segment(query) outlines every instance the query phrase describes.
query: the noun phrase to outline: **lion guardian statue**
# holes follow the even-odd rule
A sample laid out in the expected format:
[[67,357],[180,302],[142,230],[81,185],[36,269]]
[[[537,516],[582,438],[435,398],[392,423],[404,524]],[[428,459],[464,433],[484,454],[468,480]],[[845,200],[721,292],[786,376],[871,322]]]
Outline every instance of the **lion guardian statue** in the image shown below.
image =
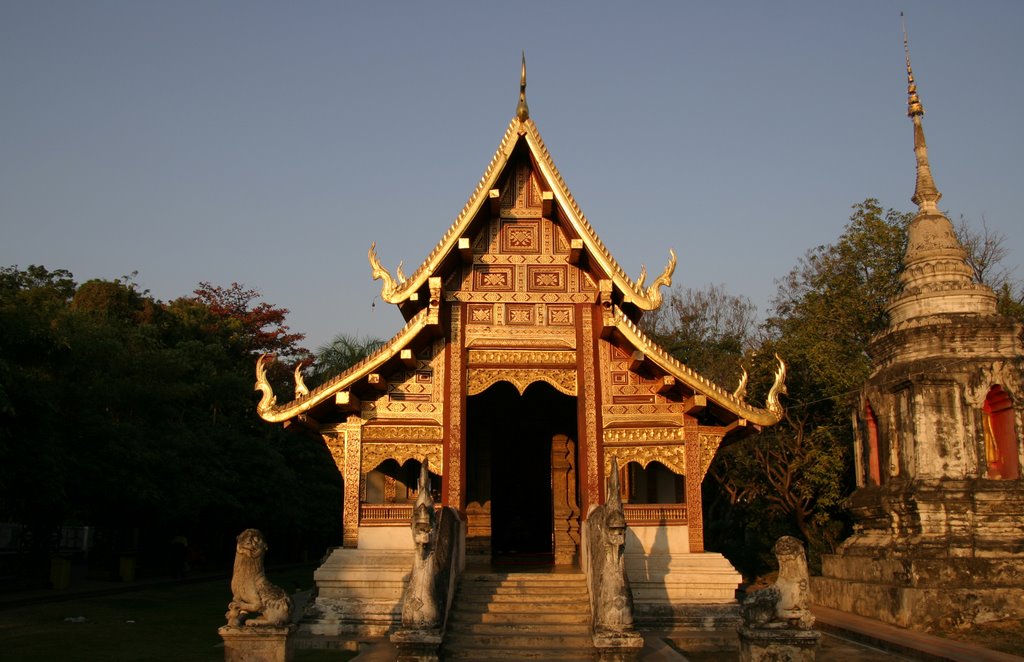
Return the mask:
[[269,582],[264,573],[264,557],[268,547],[261,532],[256,529],[247,529],[237,537],[236,554],[231,582],[232,598],[225,615],[228,627],[253,626],[283,626],[289,622],[293,606],[292,600],[283,589]]

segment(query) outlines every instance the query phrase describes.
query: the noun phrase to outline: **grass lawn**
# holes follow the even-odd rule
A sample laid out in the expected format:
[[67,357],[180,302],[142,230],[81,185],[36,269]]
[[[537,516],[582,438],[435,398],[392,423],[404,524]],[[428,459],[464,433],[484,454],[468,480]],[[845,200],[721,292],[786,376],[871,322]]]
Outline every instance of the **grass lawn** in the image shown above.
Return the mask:
[[[158,661],[223,660],[223,646],[216,629],[225,623],[224,614],[231,597],[229,579],[219,581],[179,585],[98,597],[77,599],[0,611],[0,659],[14,661]],[[290,593],[311,588],[313,566],[268,573],[270,580]],[[322,651],[302,651],[296,661],[341,660],[352,655],[332,650],[329,657]],[[85,617],[85,622],[65,622],[66,618]]]

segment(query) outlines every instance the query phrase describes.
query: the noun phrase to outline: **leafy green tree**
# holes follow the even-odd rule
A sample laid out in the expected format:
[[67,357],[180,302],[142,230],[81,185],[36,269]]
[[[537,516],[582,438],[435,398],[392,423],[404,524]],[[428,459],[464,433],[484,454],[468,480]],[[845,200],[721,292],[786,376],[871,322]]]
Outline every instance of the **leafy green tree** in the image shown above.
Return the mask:
[[372,337],[345,333],[340,333],[329,342],[316,350],[309,380],[309,386],[314,387],[343,372],[357,363],[375,351],[383,345],[383,341]]
[[204,281],[193,292],[195,300],[206,306],[210,313],[225,323],[232,332],[234,338],[249,352],[257,354],[264,353],[277,353],[282,360],[295,357],[304,358],[307,352],[297,344],[305,338],[304,334],[291,332],[285,320],[289,311],[266,302],[257,302],[262,297],[259,291],[234,282],[228,287],[217,286]]
[[40,551],[46,552],[47,531],[60,524],[87,524],[111,532],[138,530],[151,553],[159,554],[171,536],[187,530],[190,540],[230,557],[234,534],[253,525],[285,540],[331,543],[337,535],[341,496],[340,477],[321,440],[264,424],[254,412],[253,371],[255,352],[271,349],[293,357],[302,351],[293,344],[301,335],[288,333],[283,310],[266,303],[250,305],[259,295],[251,289],[205,287],[237,305],[233,309],[192,296],[165,304],[138,290],[130,278],[90,281],[77,287],[68,272],[32,267],[23,271],[13,267],[0,270],[0,519],[21,522],[42,533]]
[[701,289],[675,287],[670,290],[662,306],[641,318],[641,325],[648,334],[676,358],[725,388],[736,384],[740,373],[739,362],[757,344],[757,308],[747,297],[729,294],[722,285],[709,285]]
[[767,553],[776,535],[796,534],[808,543],[812,564],[845,534],[842,501],[852,488],[850,407],[871,366],[865,350],[872,336],[887,327],[886,306],[900,288],[899,277],[910,215],[881,208],[874,198],[855,205],[849,222],[836,242],[811,249],[779,284],[765,328],[766,335],[757,350],[761,360],[751,382],[763,392],[770,380],[768,357],[778,353],[788,363],[786,415],[779,425],[721,450],[712,466],[713,492],[708,500],[714,518],[730,523],[728,527],[709,526],[713,545],[741,557],[733,560],[750,574],[762,571],[771,563]]

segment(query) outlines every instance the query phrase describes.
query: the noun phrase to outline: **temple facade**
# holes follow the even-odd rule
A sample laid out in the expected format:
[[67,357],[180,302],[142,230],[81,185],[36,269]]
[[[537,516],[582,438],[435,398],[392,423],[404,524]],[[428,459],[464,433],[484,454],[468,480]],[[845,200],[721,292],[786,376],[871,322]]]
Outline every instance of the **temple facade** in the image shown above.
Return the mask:
[[[435,247],[410,276],[381,266],[373,245],[368,255],[374,279],[382,280],[381,299],[398,307],[407,324],[368,358],[309,392],[297,371],[295,398],[279,403],[265,377],[267,356],[258,363],[258,387],[265,392],[257,411],[267,422],[304,425],[322,435],[344,480],[343,546],[319,572],[320,598],[345,553],[412,549],[409,525],[421,463],[427,462],[435,502],[457,509],[464,521],[467,559],[528,554],[559,566],[579,563],[581,520],[602,501],[613,457],[617,462],[629,538],[627,546],[638,611],[646,602],[661,600],[662,608],[676,598],[730,602],[740,578],[719,554],[704,554],[701,483],[719,446],[781,420],[785,369],[781,361],[766,406],[759,407],[709,381],[658,346],[637,326],[642,314],[662,304],[662,288],[670,286],[676,258],[671,250],[666,268],[649,284],[644,270],[636,280],[628,277],[596,234],[560,175],[526,106],[524,68],[519,105],[477,187]],[[679,581],[674,599],[664,582],[671,574]]]
[[874,371],[861,390],[855,414],[857,489],[848,502],[855,519],[855,532],[834,555],[823,558],[823,577],[813,579],[816,603],[912,628],[964,626],[987,620],[1024,616],[1024,591],[1019,580],[1024,572],[1024,485],[1021,481],[1022,450],[1019,433],[1024,415],[1021,394],[1024,383],[1024,327],[996,313],[996,297],[990,288],[975,281],[951,222],[937,207],[941,196],[932,177],[922,122],[923,111],[907,55],[908,113],[913,123],[917,174],[913,200],[919,211],[909,226],[901,293],[888,305],[889,327],[868,346]]

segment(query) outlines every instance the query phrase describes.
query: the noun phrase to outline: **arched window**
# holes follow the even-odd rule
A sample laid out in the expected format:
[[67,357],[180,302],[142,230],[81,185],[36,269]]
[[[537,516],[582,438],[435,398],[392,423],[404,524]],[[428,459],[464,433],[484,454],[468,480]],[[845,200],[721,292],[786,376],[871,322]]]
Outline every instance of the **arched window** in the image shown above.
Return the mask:
[[1009,395],[999,384],[992,386],[987,395],[983,407],[984,435],[988,477],[992,479],[1018,479],[1020,475],[1018,443],[1013,405]]
[[[386,503],[415,503],[421,465],[419,461],[410,459],[400,466],[395,459],[388,459],[366,474],[363,480],[363,503],[379,504]],[[431,472],[431,495],[439,502],[440,477]]]
[[867,427],[868,455],[868,471],[869,483],[873,485],[881,485],[881,465],[877,422],[870,403],[866,403],[865,412],[865,416]]
[[683,477],[669,470],[665,465],[655,461],[649,463],[646,468],[635,462],[629,462],[626,467],[620,470],[620,480],[623,502],[637,504],[672,504],[683,503],[685,499]]

